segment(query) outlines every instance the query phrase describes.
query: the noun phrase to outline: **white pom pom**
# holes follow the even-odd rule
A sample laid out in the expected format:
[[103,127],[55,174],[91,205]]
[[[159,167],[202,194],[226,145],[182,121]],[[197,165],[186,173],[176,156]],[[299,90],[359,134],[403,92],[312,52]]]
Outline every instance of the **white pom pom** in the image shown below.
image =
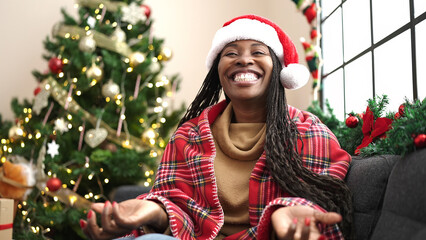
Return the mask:
[[288,66],[283,68],[281,71],[280,76],[281,84],[287,89],[297,89],[303,86],[308,82],[310,74],[308,70],[304,65],[298,64],[289,64]]

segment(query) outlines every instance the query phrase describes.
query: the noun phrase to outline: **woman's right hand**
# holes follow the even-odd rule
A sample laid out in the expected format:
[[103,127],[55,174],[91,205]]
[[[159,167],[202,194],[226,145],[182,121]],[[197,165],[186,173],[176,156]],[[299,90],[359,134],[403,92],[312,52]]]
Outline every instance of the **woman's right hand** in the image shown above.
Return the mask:
[[[147,225],[161,232],[167,228],[168,224],[168,216],[164,209],[158,204],[152,201],[135,199],[131,199],[120,203],[115,203],[111,204],[108,200],[105,204],[101,203],[92,204],[92,209],[88,211],[87,220],[80,220],[80,224],[84,233],[91,239],[98,239],[100,240],[121,237],[142,226]],[[98,226],[96,219],[96,213],[101,213],[101,226]]]

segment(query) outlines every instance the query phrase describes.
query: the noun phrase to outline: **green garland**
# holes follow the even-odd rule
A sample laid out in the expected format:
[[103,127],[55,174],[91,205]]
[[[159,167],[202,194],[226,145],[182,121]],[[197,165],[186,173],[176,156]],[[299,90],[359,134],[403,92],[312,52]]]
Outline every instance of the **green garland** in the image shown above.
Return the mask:
[[[382,117],[386,118],[393,119],[390,129],[386,133],[386,138],[377,137],[366,147],[360,149],[360,156],[367,156],[388,154],[399,155],[405,155],[411,152],[418,150],[414,142],[414,138],[421,134],[426,134],[426,98],[421,101],[417,100],[411,102],[407,100],[402,104],[400,113],[397,111],[385,113],[385,109],[389,102],[387,95],[381,97],[377,96],[368,100],[368,107],[373,114],[375,120]],[[325,105],[326,111],[322,110],[318,102],[315,100],[307,110],[318,116],[321,121],[335,134],[342,148],[352,155],[355,155],[355,149],[363,142],[364,135],[362,131],[363,121],[362,117],[365,113],[360,114],[352,113],[349,114],[358,117],[359,123],[356,127],[352,128],[347,127],[345,123],[337,119],[333,113],[333,111],[327,100]]]

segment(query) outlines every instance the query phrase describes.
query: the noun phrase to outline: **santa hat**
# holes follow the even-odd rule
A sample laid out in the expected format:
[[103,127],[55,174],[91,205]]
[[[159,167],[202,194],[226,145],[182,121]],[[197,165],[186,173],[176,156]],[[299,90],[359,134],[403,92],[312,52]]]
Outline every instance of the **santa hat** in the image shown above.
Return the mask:
[[283,66],[280,75],[280,79],[283,86],[288,89],[296,89],[301,87],[306,84],[309,79],[309,72],[306,67],[298,63],[298,54],[294,44],[281,28],[269,20],[259,16],[253,15],[244,15],[235,18],[225,23],[222,28],[217,31],[213,39],[211,48],[207,56],[206,64],[209,69],[211,68],[214,60],[217,56],[228,43],[238,40],[244,40],[249,39],[261,42],[268,46],[273,50],[280,60]]

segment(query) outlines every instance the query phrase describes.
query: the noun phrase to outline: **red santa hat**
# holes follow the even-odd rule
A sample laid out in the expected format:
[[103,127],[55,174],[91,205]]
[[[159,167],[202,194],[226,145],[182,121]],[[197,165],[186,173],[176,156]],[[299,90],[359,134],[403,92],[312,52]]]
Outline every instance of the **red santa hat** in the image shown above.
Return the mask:
[[298,63],[298,54],[295,45],[283,30],[277,25],[265,18],[254,15],[244,15],[235,18],[225,23],[216,33],[213,39],[211,48],[207,56],[206,63],[207,67],[210,69],[214,60],[217,56],[228,43],[239,40],[244,40],[249,39],[261,42],[270,47],[275,53],[281,61],[283,68],[280,74],[280,79],[283,86],[288,89],[296,89],[301,87],[306,84],[309,79],[309,72],[306,67]]

